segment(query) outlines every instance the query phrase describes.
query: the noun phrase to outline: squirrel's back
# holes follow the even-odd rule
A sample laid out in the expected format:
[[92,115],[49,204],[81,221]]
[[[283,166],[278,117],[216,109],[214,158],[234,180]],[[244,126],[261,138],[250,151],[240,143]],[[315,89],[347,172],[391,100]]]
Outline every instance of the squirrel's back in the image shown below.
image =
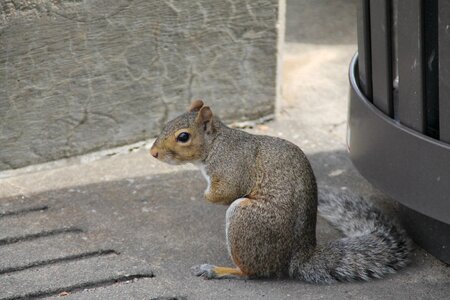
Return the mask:
[[[261,196],[272,196],[271,192],[277,191],[287,195],[297,194],[304,190],[316,190],[316,183],[313,171],[307,157],[299,147],[289,141],[275,137],[263,135],[255,135],[239,130],[227,127],[223,134],[219,135],[215,144],[218,144],[205,162],[211,162],[211,158],[223,157],[227,163],[221,164],[221,168],[225,168],[237,166],[244,172],[249,168],[254,169],[254,174],[260,182],[255,188],[264,190],[253,192],[262,192]],[[271,187],[267,191],[263,187]],[[282,195],[272,195],[277,197]]]

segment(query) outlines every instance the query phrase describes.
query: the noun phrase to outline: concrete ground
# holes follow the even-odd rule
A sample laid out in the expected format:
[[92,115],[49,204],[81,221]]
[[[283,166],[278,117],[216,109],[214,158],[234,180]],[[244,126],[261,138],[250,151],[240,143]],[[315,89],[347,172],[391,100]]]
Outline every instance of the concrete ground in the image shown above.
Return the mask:
[[[149,142],[123,148],[9,172],[0,173],[0,299],[23,299],[37,297],[76,299],[346,299],[450,299],[450,268],[420,249],[413,251],[411,265],[398,273],[376,281],[319,286],[290,280],[229,280],[209,281],[190,275],[190,266],[205,262],[230,266],[224,239],[224,218],[226,207],[205,203],[202,198],[206,184],[198,170],[191,166],[175,167],[164,165],[148,156]],[[374,189],[355,170],[348,158],[345,142],[347,97],[348,93],[347,70],[349,61],[355,50],[355,1],[345,0],[287,1],[286,44],[283,65],[283,95],[280,114],[276,121],[257,126],[249,131],[283,137],[299,145],[309,157],[320,183],[355,191],[374,201],[390,215],[395,218],[395,208],[392,201]],[[317,229],[319,242],[337,238],[339,234],[320,218]]]

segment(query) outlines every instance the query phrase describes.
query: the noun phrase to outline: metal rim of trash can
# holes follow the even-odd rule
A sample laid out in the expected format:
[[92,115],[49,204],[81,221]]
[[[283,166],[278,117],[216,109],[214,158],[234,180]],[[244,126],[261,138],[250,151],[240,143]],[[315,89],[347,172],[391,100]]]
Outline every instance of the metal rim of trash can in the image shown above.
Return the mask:
[[350,65],[349,78],[351,86],[349,108],[347,141],[351,160],[360,173],[373,185],[390,196],[402,205],[401,211],[406,228],[416,242],[431,253],[445,262],[450,263],[450,193],[450,145],[421,134],[402,125],[379,110],[367,99],[361,91],[358,80],[358,57],[356,53]]

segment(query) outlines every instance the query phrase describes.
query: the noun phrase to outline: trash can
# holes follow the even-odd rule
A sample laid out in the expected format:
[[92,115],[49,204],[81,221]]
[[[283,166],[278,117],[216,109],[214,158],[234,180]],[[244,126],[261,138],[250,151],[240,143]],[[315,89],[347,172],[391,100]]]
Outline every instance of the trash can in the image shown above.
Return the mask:
[[450,265],[450,0],[360,0],[358,4],[358,51],[351,63],[349,73],[351,90],[350,95],[347,142],[351,160],[363,176],[377,188],[389,195],[399,203],[401,218],[406,229],[415,242],[444,262]]

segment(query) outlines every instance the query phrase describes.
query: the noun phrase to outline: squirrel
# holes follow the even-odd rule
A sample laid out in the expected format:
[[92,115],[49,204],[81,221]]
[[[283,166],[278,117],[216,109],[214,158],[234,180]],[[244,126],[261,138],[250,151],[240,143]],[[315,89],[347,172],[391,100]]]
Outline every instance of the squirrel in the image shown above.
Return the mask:
[[[221,267],[204,263],[192,268],[192,274],[208,279],[231,278],[291,278],[313,283],[329,283],[379,278],[386,274],[395,272],[407,264],[410,247],[410,243],[403,230],[397,227],[376,208],[358,197],[328,188],[318,190],[314,173],[308,159],[300,148],[292,143],[280,138],[262,135],[255,135],[226,126],[201,100],[195,100],[187,112],[167,123],[150,149],[151,155],[161,161],[172,164],[192,163],[198,166],[208,183],[203,197],[209,202],[229,205],[226,212],[226,240],[228,252],[236,267]],[[346,236],[322,246],[316,245],[316,225],[317,211]]]

